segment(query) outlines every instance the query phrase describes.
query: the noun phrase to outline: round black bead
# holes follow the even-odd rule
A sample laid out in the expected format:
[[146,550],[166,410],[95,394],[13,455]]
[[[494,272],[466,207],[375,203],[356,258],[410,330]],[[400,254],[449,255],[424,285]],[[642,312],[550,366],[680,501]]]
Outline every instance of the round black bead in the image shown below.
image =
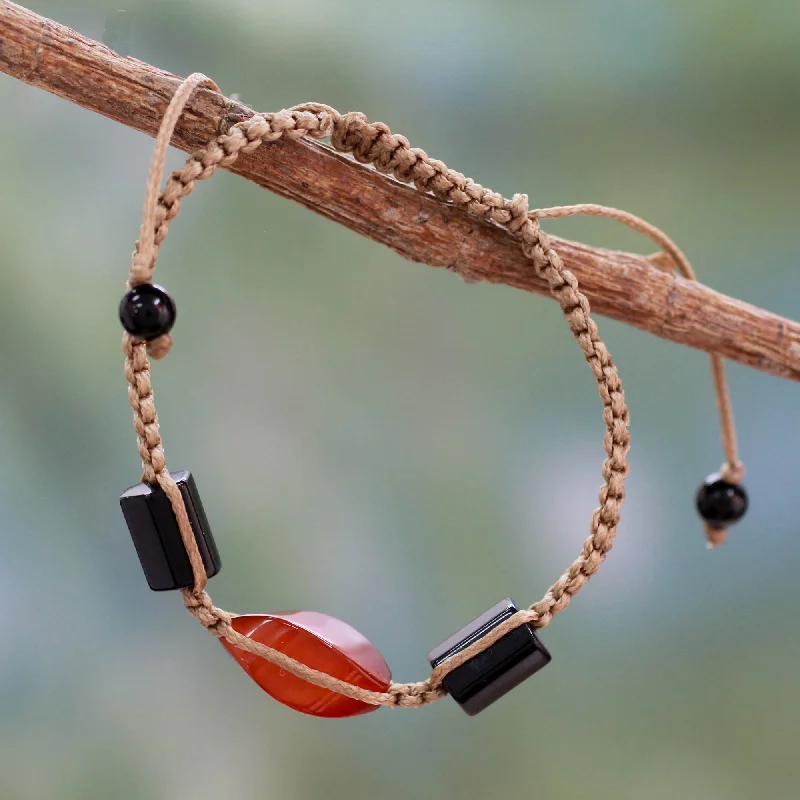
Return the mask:
[[743,486],[725,481],[718,473],[708,476],[698,490],[696,498],[696,506],[700,515],[709,525],[722,528],[735,523],[743,517],[748,507],[748,498]]
[[152,284],[142,284],[129,290],[122,298],[119,308],[119,319],[125,330],[133,336],[143,340],[149,341],[169,332],[173,326],[176,318],[176,307],[173,300],[162,287]]

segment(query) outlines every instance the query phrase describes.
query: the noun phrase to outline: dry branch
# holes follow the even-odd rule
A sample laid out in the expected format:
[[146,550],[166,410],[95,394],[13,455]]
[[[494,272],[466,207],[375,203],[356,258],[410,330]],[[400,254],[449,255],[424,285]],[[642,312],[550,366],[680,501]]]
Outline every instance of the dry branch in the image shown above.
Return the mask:
[[[391,248],[409,260],[450,269],[468,280],[500,283],[543,294],[549,293],[516,243],[506,232],[382,175],[316,142],[281,140],[240,158],[231,171]],[[569,269],[576,274],[595,311],[672,341],[707,351],[782,377],[800,381],[800,324],[662,271],[644,256],[591,247],[552,236],[552,240]],[[0,0],[0,71],[153,136],[168,102],[180,82],[176,76],[130,57],[121,57],[101,44],[6,0]],[[252,115],[252,111],[236,102],[203,89],[197,93],[178,127],[172,144],[188,152],[208,142],[224,126]]]

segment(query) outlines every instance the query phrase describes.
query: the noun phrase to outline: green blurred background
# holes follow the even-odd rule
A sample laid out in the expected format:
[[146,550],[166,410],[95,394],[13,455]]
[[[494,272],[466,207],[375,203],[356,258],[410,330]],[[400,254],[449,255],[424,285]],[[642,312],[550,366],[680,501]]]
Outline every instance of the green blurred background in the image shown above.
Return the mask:
[[[119,509],[117,496],[140,477],[122,370],[116,309],[137,230],[152,139],[0,75],[0,365],[0,607],[0,799],[321,798],[592,798],[620,800],[729,800],[800,797],[797,456],[800,445],[796,386],[732,364],[729,371],[752,509],[721,550],[708,553],[692,503],[696,486],[723,459],[705,355],[602,319],[600,327],[621,371],[632,414],[631,472],[617,547],[598,577],[543,635],[553,665],[474,720],[448,700],[420,711],[380,712],[340,722],[307,718],[269,700],[184,610],[178,596],[148,591]],[[175,349],[154,376],[169,464],[195,473],[225,564],[210,589],[218,605],[243,614],[307,607],[347,620],[380,647],[399,681],[426,676],[426,651],[503,597],[535,602],[580,549],[600,483],[603,423],[595,386],[553,301],[504,287],[466,285],[452,274],[413,263],[229,174],[220,174],[187,202],[161,256],[158,274],[180,305]],[[624,207],[666,228],[687,252],[705,282],[731,295],[797,318],[800,190],[800,5],[790,2],[404,2],[128,1],[29,0],[33,9],[146,61],[183,75],[199,69],[259,111],[315,99],[383,121],[437,158],[504,194],[527,191],[534,206],[594,201]],[[651,252],[650,243],[611,222],[569,219],[547,230],[594,244]]]

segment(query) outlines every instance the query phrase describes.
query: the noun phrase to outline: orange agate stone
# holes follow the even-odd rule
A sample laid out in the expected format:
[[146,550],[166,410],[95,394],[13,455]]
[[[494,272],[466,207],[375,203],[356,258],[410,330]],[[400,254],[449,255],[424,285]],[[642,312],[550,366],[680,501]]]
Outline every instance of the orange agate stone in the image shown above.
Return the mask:
[[[269,615],[246,615],[233,618],[231,624],[237,632],[255,641],[277,650],[310,667],[365,689],[377,692],[386,692],[391,682],[390,670],[379,651],[362,635],[346,623],[321,613],[306,611],[295,611]],[[361,715],[379,708],[314,685],[289,673],[266,660],[240,649],[221,637],[221,643],[252,679],[274,699],[300,712],[320,717],[338,718]]]

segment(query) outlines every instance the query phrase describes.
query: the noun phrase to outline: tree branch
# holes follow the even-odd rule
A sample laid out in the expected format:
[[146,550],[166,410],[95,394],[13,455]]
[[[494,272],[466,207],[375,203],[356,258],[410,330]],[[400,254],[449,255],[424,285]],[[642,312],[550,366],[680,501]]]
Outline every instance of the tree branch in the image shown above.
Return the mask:
[[[315,142],[283,140],[259,148],[254,154],[240,156],[232,171],[390,248],[412,261],[450,269],[468,280],[499,283],[547,295],[547,285],[536,274],[515,240],[498,227],[481,221]],[[800,381],[800,324],[667,273],[648,257],[586,246],[552,236],[552,241],[568,268],[574,272],[595,311],[672,341],[707,351],[778,376]],[[180,82],[176,76],[130,57],[120,57],[105,46],[15,4],[0,0],[0,71],[151,135],[155,136],[167,104]],[[223,128],[253,114],[249,108],[206,90],[199,90],[178,125],[172,144],[189,152],[205,144]]]

